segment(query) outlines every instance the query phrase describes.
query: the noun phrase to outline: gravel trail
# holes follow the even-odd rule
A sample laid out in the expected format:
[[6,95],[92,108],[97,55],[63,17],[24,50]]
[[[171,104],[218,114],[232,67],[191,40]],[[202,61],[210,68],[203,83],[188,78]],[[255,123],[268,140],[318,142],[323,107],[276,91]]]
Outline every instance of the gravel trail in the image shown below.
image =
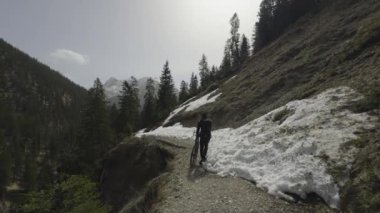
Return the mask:
[[303,203],[290,203],[270,195],[250,182],[236,177],[223,177],[207,172],[201,167],[190,168],[189,163],[192,142],[170,138],[154,138],[163,146],[175,153],[175,158],[171,163],[171,170],[162,184],[159,197],[156,203],[152,206],[151,212],[155,212],[159,213],[164,212],[219,212],[269,212],[273,213],[278,212],[336,212],[321,202]]

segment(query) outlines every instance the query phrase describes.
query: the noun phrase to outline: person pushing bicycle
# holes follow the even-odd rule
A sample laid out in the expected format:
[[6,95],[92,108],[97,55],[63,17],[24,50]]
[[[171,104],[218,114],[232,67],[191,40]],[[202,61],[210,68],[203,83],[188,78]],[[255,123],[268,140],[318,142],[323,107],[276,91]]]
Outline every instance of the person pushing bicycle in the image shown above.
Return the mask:
[[196,136],[196,137],[200,139],[200,150],[201,160],[199,163],[200,165],[207,160],[206,155],[207,157],[208,145],[210,140],[212,136],[211,134],[212,122],[211,120],[207,118],[207,114],[205,113],[203,113],[200,120],[197,125]]

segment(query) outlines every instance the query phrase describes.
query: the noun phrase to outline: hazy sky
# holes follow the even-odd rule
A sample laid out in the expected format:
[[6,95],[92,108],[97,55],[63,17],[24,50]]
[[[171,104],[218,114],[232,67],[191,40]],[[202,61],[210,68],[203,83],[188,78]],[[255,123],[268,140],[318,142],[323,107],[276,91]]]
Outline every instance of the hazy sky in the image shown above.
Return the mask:
[[241,22],[240,33],[251,39],[254,24],[257,18],[257,12],[261,0],[0,0],[0,37],[32,56],[54,68],[80,85],[87,87],[91,86],[95,78],[99,77],[103,82],[110,77],[126,79],[133,75],[138,78],[148,76],[159,77],[164,63],[168,59],[176,85],[182,80],[188,81],[192,72],[198,72],[198,63],[203,52],[208,57],[209,63],[219,65],[222,57],[225,42],[229,35],[229,20],[234,12],[238,13]]

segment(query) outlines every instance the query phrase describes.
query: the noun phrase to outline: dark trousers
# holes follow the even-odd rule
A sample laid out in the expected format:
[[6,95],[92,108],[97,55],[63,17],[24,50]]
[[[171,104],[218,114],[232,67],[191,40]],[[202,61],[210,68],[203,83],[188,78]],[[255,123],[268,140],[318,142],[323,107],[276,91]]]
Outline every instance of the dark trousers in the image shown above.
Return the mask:
[[210,137],[207,136],[203,137],[201,135],[200,140],[200,153],[202,161],[205,161],[206,159],[208,147],[208,144],[210,140]]

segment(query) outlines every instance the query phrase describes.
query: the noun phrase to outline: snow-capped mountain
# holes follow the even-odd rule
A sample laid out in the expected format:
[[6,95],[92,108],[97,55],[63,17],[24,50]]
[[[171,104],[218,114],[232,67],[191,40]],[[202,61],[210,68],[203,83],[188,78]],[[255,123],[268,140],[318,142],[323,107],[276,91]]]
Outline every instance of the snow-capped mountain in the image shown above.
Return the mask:
[[[104,88],[106,97],[110,104],[118,104],[118,94],[119,96],[121,89],[122,91],[122,85],[124,80],[119,80],[113,77],[111,77],[103,84]],[[144,102],[144,96],[146,92],[146,83],[149,77],[142,77],[144,78],[137,79],[138,84],[139,94],[140,106],[143,106]],[[155,83],[156,92],[157,92],[159,84],[157,80],[153,78],[153,79]]]
[[122,86],[122,80],[119,80],[113,77],[111,77],[105,82],[103,86],[104,86],[105,94],[107,98],[108,99],[117,96],[121,90]]

